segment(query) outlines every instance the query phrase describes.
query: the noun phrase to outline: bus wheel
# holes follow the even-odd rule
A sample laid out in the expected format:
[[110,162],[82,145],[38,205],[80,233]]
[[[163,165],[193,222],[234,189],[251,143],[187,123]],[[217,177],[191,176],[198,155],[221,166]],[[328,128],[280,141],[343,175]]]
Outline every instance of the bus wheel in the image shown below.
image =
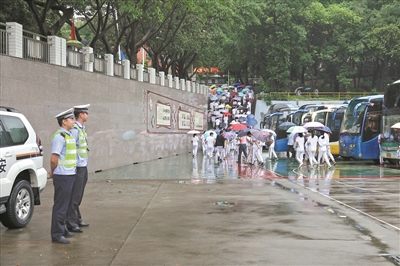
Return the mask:
[[343,156],[341,156],[344,161],[350,161],[351,157]]
[[398,160],[392,159],[386,159],[388,160],[390,164],[394,165],[398,164]]
[[375,159],[372,161],[376,164],[380,164],[380,163],[379,159]]

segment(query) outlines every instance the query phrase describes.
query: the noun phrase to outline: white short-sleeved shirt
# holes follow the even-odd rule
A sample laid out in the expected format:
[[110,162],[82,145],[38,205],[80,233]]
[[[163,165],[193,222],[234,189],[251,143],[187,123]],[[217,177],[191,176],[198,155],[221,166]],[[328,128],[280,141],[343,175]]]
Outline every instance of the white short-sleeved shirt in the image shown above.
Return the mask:
[[195,135],[192,139],[193,145],[198,145],[199,138],[196,136]]
[[[329,138],[326,137],[328,136],[325,136],[325,134],[320,136],[318,142],[320,152],[321,151],[326,151],[327,149],[327,145],[329,145]],[[322,138],[323,136],[325,137],[323,138]]]
[[214,147],[215,139],[213,136],[209,136],[210,137],[207,137],[206,141],[208,149],[209,148],[210,148]]
[[304,137],[302,137],[298,136],[295,141],[296,144],[297,142],[296,147],[296,151],[304,151],[304,141],[305,141]]
[[309,136],[307,143],[308,149],[310,151],[316,151],[318,142],[318,137],[314,135],[315,136]]

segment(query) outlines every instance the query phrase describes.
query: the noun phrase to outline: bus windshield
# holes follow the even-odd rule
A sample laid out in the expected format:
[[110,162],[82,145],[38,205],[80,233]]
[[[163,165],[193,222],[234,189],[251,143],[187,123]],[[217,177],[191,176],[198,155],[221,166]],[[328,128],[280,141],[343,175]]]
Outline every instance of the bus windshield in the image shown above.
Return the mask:
[[356,105],[362,102],[366,102],[369,100],[367,99],[353,99],[349,104],[346,111],[345,116],[344,116],[341,128],[341,132],[346,132],[354,134],[359,134],[362,121],[364,118],[364,113],[366,106],[367,105],[362,105],[357,109],[357,113],[356,116],[353,115],[354,109]]
[[394,111],[395,110],[400,110],[400,83],[396,83],[398,84],[393,84],[390,86],[388,88],[385,94],[384,103],[385,108],[388,110]]
[[382,117],[382,122],[383,126],[382,128],[383,142],[395,142],[400,143],[399,135],[400,131],[396,129],[390,127],[399,122],[400,122],[400,83],[394,83],[388,87],[385,94],[384,103],[384,114]]

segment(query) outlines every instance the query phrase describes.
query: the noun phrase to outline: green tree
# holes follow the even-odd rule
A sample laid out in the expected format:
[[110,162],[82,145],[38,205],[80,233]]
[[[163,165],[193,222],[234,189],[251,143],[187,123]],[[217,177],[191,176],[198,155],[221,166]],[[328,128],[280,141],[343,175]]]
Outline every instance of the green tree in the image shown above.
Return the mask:
[[26,4],[24,0],[2,0],[0,3],[0,22],[6,23],[7,22],[16,22],[22,25],[24,25],[24,29],[29,31],[36,32],[37,30],[35,19],[32,13]]

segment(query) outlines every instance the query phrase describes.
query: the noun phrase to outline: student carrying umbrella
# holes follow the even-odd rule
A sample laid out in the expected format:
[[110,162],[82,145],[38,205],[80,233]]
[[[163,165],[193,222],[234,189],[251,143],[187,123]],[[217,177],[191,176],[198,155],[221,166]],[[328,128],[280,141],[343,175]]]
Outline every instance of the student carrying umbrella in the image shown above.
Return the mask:
[[304,139],[303,133],[298,133],[298,135],[295,140],[294,147],[296,151],[296,159],[299,163],[299,168],[300,168],[304,165],[303,160],[305,150],[304,149],[305,140]]
[[[327,151],[327,146],[329,146],[329,138],[326,133],[322,131],[322,133],[318,141],[318,164],[323,163],[324,161],[327,163],[328,167],[331,167],[331,165],[328,158]],[[322,161],[321,163],[321,159],[322,157]]]

